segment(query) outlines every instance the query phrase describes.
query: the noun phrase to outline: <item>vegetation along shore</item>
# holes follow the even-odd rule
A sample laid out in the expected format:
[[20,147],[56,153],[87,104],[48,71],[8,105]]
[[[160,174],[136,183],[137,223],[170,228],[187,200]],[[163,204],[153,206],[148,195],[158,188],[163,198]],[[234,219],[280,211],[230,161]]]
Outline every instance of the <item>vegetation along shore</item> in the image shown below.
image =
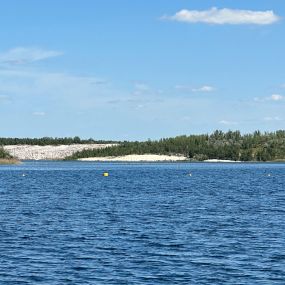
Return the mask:
[[0,148],[0,165],[3,164],[17,164],[21,162],[19,160],[14,158],[6,151],[1,147]]
[[122,142],[117,145],[107,148],[92,150],[92,149],[80,151],[65,159],[78,159],[94,157],[114,157],[130,155],[134,154],[138,155],[147,154],[174,155],[183,156],[193,161],[203,161],[211,159],[238,161],[285,161],[285,130],[280,130],[273,132],[267,132],[263,133],[259,131],[249,134],[242,134],[238,131],[233,131],[223,132],[218,130],[210,134],[195,135],[185,136],[187,135],[153,141],[149,140],[144,142]]
[[0,138],[0,143],[2,146],[0,150],[0,159],[10,159],[14,157],[17,159],[54,159],[98,161],[181,161],[207,161],[211,162],[216,161],[276,161],[281,162],[285,161],[285,130],[280,130],[273,132],[263,132],[258,131],[248,134],[242,134],[238,131],[232,131],[224,132],[217,130],[211,134],[191,135],[187,136],[185,135],[172,138],[166,138],[158,140],[150,140],[141,142],[137,141],[106,141],[90,139],[86,140],[82,140],[78,137],[70,138],[52,138],[48,137],[42,138]]

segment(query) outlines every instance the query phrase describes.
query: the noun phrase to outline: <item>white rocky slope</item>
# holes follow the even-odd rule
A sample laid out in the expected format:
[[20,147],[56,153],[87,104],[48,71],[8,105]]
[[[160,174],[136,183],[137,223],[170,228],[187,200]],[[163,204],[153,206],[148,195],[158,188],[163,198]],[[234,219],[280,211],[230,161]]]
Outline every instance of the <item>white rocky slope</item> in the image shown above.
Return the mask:
[[109,147],[114,145],[112,144],[73,144],[71,145],[61,145],[55,146],[49,145],[45,146],[31,145],[8,145],[3,147],[6,151],[10,153],[12,156],[21,160],[52,160],[63,159],[68,156],[69,156],[78,151],[85,149],[96,149]]

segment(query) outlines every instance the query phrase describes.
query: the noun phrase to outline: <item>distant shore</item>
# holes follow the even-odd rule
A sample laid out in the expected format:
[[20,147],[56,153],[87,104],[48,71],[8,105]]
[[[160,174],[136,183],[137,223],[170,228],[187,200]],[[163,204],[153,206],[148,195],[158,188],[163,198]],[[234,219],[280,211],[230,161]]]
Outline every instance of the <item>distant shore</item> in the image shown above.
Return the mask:
[[[115,144],[72,144],[70,145],[48,145],[44,146],[34,145],[8,145],[3,147],[11,156],[15,158],[14,160],[4,160],[2,164],[14,164],[22,160],[62,160],[76,152],[88,149],[100,149],[112,146]],[[137,162],[187,162],[194,161],[189,158],[185,156],[181,155],[170,155],[148,154],[130,154],[132,155],[119,156],[91,157],[79,159],[81,161],[100,161]],[[229,160],[209,159],[204,162],[236,162]]]
[[[131,154],[133,155],[117,156],[97,157],[93,157],[77,159],[80,161],[85,161],[112,162],[197,162],[190,159],[188,157],[176,155],[165,155],[145,154],[141,155],[135,154]],[[233,163],[242,162],[240,161],[226,160],[214,159],[208,159],[200,162],[217,163]]]
[[93,157],[77,159],[78,161],[89,162],[180,162],[203,163],[285,163],[285,160],[265,161],[236,161],[232,160],[214,159],[209,159],[201,161],[194,160],[186,157],[184,156],[180,156],[170,155],[172,156],[165,155],[161,155],[145,154],[143,155],[131,155],[112,157],[109,156],[105,157]]
[[[118,144],[73,144],[69,145],[47,145],[43,146],[35,145],[7,145],[2,148],[14,159],[4,159],[0,160],[0,164],[18,164],[22,160],[63,160],[75,153],[84,150],[102,149],[110,147]],[[129,154],[131,155],[117,156],[104,156],[81,158],[77,159],[80,161],[117,162],[193,162],[216,163],[243,163],[257,162],[259,161],[239,161],[224,159],[212,159],[198,160],[181,155],[171,155],[149,154]],[[275,160],[261,161],[259,162],[277,163],[284,163],[285,159],[277,159]],[[75,157],[73,160],[77,160]]]

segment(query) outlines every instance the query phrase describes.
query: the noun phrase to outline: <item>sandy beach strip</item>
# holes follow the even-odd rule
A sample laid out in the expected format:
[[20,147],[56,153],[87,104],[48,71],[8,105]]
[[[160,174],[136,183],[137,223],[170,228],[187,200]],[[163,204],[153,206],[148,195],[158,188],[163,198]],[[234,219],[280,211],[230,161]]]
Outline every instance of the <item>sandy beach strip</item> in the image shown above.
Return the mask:
[[175,155],[160,155],[148,154],[145,154],[141,155],[129,155],[114,157],[93,157],[78,159],[81,161],[100,161],[129,162],[154,162],[167,161],[171,162],[180,161],[186,161],[190,160],[187,157]]
[[206,159],[208,160],[204,160],[203,162],[207,162],[218,163],[233,163],[242,162],[240,161],[228,160],[214,159]]

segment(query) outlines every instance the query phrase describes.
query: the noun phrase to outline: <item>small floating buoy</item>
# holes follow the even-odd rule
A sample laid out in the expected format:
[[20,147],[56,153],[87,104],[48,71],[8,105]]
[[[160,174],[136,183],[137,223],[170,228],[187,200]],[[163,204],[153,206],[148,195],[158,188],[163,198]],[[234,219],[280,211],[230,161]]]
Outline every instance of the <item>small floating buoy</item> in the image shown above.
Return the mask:
[[103,175],[104,177],[108,177],[109,175],[109,173],[108,172],[104,172]]
[[270,177],[272,175],[270,173],[266,176]]
[[27,175],[23,173],[22,176],[25,177]]

